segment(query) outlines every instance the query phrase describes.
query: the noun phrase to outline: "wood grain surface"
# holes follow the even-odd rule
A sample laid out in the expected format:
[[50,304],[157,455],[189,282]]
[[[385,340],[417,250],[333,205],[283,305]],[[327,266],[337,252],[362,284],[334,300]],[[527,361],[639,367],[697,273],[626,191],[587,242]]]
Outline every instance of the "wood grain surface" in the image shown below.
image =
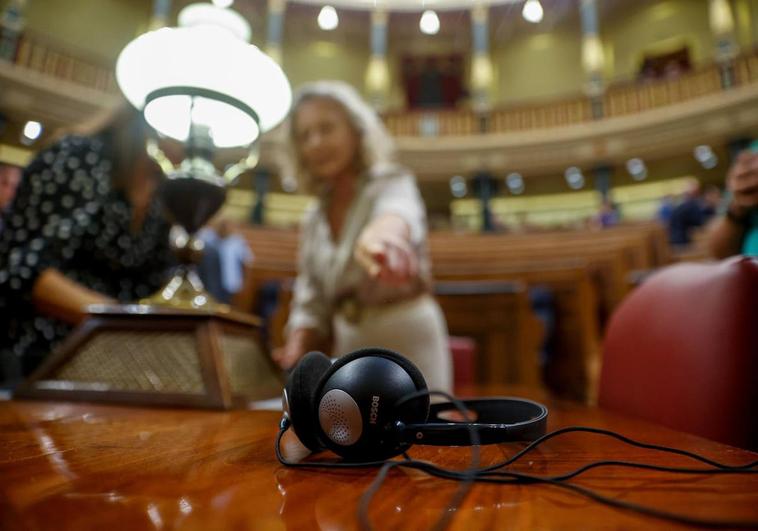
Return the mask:
[[[262,529],[357,529],[357,502],[375,476],[377,470],[318,471],[287,468],[277,462],[273,449],[280,413],[273,411],[216,412],[67,403],[0,401],[0,530],[55,530],[228,529],[235,530]],[[477,484],[453,516],[452,529],[671,529],[684,527],[608,507],[549,485],[506,486]],[[758,520],[758,476],[687,476],[618,468],[605,468],[592,471],[573,481],[612,497],[704,518]],[[418,471],[399,470],[392,472],[371,505],[370,518],[375,529],[429,529],[439,517],[457,488],[456,483],[429,477]],[[676,446],[735,464],[758,459],[755,454],[577,404],[547,401],[550,408],[549,429],[572,425],[587,425],[615,430],[647,442]],[[620,459],[678,466],[699,466],[684,458],[630,447],[594,434],[569,434],[549,441],[513,469],[538,474],[558,474],[597,459]],[[409,455],[448,467],[463,468],[468,464],[470,449],[414,446]],[[482,463],[500,461],[524,446],[522,442],[482,447]]]

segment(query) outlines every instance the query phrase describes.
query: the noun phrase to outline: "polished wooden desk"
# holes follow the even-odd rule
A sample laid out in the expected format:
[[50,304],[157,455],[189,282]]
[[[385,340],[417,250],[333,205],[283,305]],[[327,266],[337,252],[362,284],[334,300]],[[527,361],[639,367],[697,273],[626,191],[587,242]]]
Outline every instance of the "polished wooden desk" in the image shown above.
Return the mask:
[[[273,411],[244,411],[222,412],[124,407],[69,403],[0,401],[0,530],[54,530],[229,529],[325,529],[357,529],[357,501],[376,474],[376,470],[314,471],[286,468],[276,462],[273,446],[280,414]],[[607,507],[551,486],[476,485],[452,521],[452,529],[677,529],[674,524]],[[706,518],[758,520],[758,476],[681,476],[641,470],[603,468],[576,479],[576,483],[617,498]],[[427,529],[437,519],[458,485],[426,476],[416,471],[395,471],[373,501],[370,517],[376,529]],[[549,429],[578,424],[612,429],[649,442],[681,447],[722,461],[740,463],[758,459],[755,454],[572,403],[546,401],[550,409]],[[625,459],[666,465],[699,466],[686,459],[630,447],[593,434],[570,434],[545,444],[515,469],[540,474],[561,473],[596,459]],[[466,467],[470,453],[464,448],[442,448],[415,446],[409,454],[450,467]],[[483,447],[482,463],[497,461],[515,452],[522,443]]]

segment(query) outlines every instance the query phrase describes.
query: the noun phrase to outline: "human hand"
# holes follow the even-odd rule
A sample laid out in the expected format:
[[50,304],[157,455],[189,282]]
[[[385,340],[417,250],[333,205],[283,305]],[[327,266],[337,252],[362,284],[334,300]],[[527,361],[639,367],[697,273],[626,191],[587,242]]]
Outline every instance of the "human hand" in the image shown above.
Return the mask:
[[272,351],[271,356],[274,362],[278,364],[283,370],[288,370],[295,366],[305,353],[303,349],[297,344],[289,341],[282,347],[276,348]]
[[739,216],[745,215],[747,211],[758,206],[758,153],[751,151],[742,151],[728,172],[726,183],[727,189],[734,195],[730,209]]
[[383,282],[390,284],[398,285],[406,283],[415,277],[418,272],[418,258],[409,240],[407,224],[400,218],[394,215],[385,215],[373,221],[365,227],[357,241],[354,254],[355,258],[371,277]]

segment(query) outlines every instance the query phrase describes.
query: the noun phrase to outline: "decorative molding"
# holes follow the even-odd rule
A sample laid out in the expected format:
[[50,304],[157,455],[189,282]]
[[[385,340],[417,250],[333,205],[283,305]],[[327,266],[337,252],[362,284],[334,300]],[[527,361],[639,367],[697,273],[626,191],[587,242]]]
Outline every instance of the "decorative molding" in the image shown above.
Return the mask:
[[[479,5],[500,5],[521,3],[525,0],[330,0],[328,3],[338,9],[340,8],[356,10],[373,10],[377,8],[393,11],[416,12],[421,12],[428,8],[439,11],[450,10],[467,10]],[[322,6],[326,0],[290,0],[291,3],[311,4]]]
[[80,122],[103,108],[115,105],[123,99],[119,95],[92,88],[70,81],[63,80],[48,74],[0,60],[0,109],[9,114],[44,119],[48,126],[69,126]]
[[694,145],[710,142],[724,143],[731,137],[758,132],[758,82],[727,91],[639,113],[561,127],[479,135],[445,136],[434,138],[410,137],[397,137],[397,142],[401,161],[429,180],[448,179],[451,175],[484,169],[493,172],[517,171],[528,174],[540,174],[563,169],[568,165],[594,164],[600,159],[608,163],[622,163],[633,156],[654,160],[690,151]]

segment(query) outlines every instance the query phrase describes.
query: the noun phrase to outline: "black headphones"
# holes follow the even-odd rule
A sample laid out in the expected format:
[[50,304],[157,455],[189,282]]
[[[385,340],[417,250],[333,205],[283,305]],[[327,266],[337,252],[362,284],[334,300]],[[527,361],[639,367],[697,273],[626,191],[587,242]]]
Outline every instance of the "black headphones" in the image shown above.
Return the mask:
[[531,441],[545,435],[548,412],[546,407],[530,400],[511,398],[474,399],[461,401],[465,408],[476,415],[476,423],[448,422],[439,416],[442,412],[457,409],[451,402],[430,405],[427,386],[419,369],[400,354],[383,348],[365,348],[340,358],[332,364],[329,358],[320,352],[310,352],[303,357],[289,376],[284,392],[284,413],[282,428],[290,424],[303,444],[313,451],[328,449],[350,461],[373,461],[385,459],[402,453],[414,443],[432,445],[471,445],[471,432],[474,428],[482,444],[515,441]]

